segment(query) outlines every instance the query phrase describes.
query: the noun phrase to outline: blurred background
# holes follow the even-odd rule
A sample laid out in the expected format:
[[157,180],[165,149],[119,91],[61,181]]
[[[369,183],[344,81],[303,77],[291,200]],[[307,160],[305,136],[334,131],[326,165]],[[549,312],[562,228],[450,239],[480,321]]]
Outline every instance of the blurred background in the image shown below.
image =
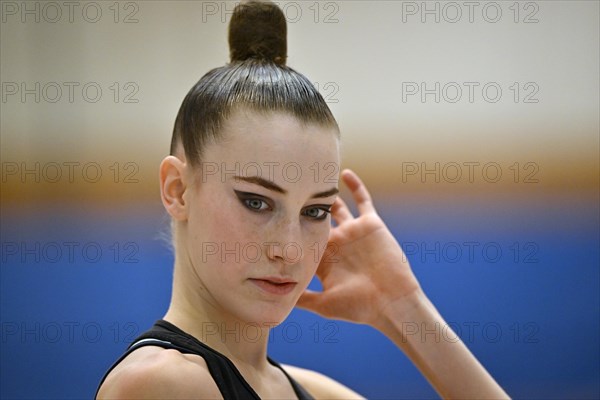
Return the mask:
[[[452,328],[513,398],[599,398],[599,2],[591,1],[438,2],[384,1],[280,1],[288,22],[288,64],[308,76],[317,85],[341,125],[344,166],[357,170],[370,189],[379,212],[403,247],[422,286]],[[235,2],[165,1],[81,2],[1,1],[1,259],[0,286],[1,325],[0,398],[92,398],[102,375],[133,339],[165,314],[170,296],[173,257],[162,238],[169,225],[158,195],[158,165],[168,151],[175,115],[188,89],[208,70],[228,62],[226,30]],[[368,327],[324,319],[295,309],[286,322],[272,331],[269,354],[278,361],[312,368],[334,377],[370,399],[437,398],[436,393],[405,356],[382,335]],[[417,330],[413,334],[449,341],[446,330],[430,333]]]

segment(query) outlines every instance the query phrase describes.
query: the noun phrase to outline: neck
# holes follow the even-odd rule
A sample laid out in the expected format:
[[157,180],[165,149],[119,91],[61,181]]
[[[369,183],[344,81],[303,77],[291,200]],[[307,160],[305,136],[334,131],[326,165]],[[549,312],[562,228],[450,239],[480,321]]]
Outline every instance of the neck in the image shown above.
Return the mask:
[[269,365],[266,358],[268,339],[271,325],[265,324],[260,326],[256,323],[250,323],[241,320],[223,310],[211,297],[198,276],[194,272],[193,266],[188,263],[178,263],[176,256],[171,302],[168,310],[163,319],[172,323],[205,344],[229,358],[240,370],[250,367],[255,370],[266,369]]

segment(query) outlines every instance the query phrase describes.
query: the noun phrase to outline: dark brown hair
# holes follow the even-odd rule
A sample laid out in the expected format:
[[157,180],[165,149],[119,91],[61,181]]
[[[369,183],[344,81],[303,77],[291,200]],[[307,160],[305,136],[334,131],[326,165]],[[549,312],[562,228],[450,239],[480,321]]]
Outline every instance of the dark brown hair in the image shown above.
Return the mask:
[[287,50],[287,28],[284,14],[275,4],[268,2],[251,1],[237,5],[234,10],[229,27],[230,64],[209,71],[190,90],[183,101],[176,119],[171,144],[170,152],[173,156],[181,143],[187,160],[193,166],[200,164],[204,144],[220,139],[222,125],[231,113],[240,108],[260,112],[280,112],[289,113],[303,123],[319,125],[339,131],[337,123],[325,101],[313,84],[305,76],[286,66]]

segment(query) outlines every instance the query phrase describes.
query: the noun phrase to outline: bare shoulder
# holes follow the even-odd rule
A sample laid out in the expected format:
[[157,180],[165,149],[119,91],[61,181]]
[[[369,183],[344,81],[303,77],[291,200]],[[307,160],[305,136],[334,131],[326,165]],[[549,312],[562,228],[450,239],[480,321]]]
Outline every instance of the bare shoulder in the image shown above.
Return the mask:
[[317,399],[365,399],[363,397],[349,388],[334,380],[318,372],[288,365],[282,365],[286,372],[291,376],[313,396]]
[[111,371],[102,385],[98,393],[97,399],[159,399],[222,398],[220,392],[213,379],[203,358],[199,356],[183,354],[175,350],[162,348],[154,346],[146,346],[134,351],[129,355]]

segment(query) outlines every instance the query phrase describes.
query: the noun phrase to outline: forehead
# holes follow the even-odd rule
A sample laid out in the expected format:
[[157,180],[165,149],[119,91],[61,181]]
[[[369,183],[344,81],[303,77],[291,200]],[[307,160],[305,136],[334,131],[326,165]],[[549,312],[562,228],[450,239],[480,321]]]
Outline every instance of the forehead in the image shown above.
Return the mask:
[[[292,115],[279,112],[261,113],[249,110],[236,110],[225,122],[223,128],[223,144],[230,150],[236,149],[245,150],[244,153],[248,153],[252,150],[261,155],[266,151],[284,150],[289,155],[296,153],[300,154],[310,151],[310,155],[317,156],[321,155],[330,156],[330,152],[338,153],[338,139],[334,128],[327,128],[313,124],[304,124]],[[300,148],[290,146],[290,144],[299,145]]]
[[[316,169],[323,171],[339,170],[339,140],[335,128],[327,128],[312,124],[304,124],[294,117],[288,114],[275,112],[269,113],[262,113],[246,110],[236,110],[226,121],[222,129],[223,138],[206,150],[204,161],[218,163],[229,170],[247,171],[250,176],[257,168],[266,169],[287,169],[290,173],[300,168],[302,175],[308,176],[317,173]],[[276,174],[273,179],[277,181]]]

